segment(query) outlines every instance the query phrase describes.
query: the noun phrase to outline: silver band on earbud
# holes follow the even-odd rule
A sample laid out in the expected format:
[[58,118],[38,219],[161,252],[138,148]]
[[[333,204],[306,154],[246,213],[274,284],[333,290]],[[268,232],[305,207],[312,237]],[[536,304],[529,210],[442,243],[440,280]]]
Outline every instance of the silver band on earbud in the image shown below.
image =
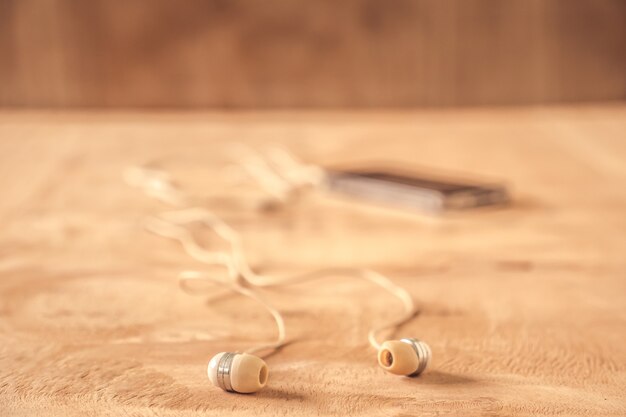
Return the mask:
[[418,358],[418,367],[415,372],[407,376],[413,377],[418,375],[422,373],[425,369],[430,359],[431,352],[429,347],[423,342],[417,339],[411,338],[404,338],[399,341],[410,344],[415,351]]
[[225,391],[234,392],[231,382],[231,373],[233,360],[236,354],[235,353],[227,352],[220,359],[217,370],[217,378],[218,386]]

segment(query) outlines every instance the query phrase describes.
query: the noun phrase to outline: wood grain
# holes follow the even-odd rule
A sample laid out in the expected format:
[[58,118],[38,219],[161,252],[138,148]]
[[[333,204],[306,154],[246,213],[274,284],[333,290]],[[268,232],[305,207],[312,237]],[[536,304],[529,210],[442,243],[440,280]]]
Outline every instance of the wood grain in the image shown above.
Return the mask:
[[73,107],[95,106],[128,107],[375,107],[483,105],[626,99],[626,3],[621,0],[395,0],[293,1],[271,0],[188,0],[182,3],[165,0],[139,0],[120,2],[101,0],[0,0],[0,106]]
[[[99,113],[1,112],[0,122],[0,416],[157,415],[161,416],[394,415],[618,416],[626,414],[626,257],[626,105],[541,109],[344,113]],[[205,297],[190,297],[177,290],[176,275],[181,269],[197,267],[176,244],[143,232],[140,219],[164,208],[123,184],[123,168],[156,158],[187,188],[241,231],[248,255],[257,271],[280,274],[325,266],[357,266],[377,268],[408,288],[422,306],[422,314],[399,331],[397,335],[421,337],[431,345],[434,359],[428,372],[416,380],[389,376],[379,369],[366,337],[368,327],[396,309],[391,299],[367,285],[340,277],[329,278],[324,285],[302,285],[265,294],[284,311],[291,344],[269,359],[270,381],[267,389],[250,396],[229,395],[210,386],[205,373],[206,362],[214,352],[244,348],[273,336],[273,323],[263,310],[245,299],[217,291]],[[252,210],[259,193],[244,183],[233,187],[227,174],[229,147],[237,141],[258,147],[271,143],[286,145],[306,160],[328,166],[389,159],[413,168],[425,166],[509,181],[516,200],[511,208],[432,218],[363,205],[313,192],[287,208],[266,214]],[[207,244],[218,244],[206,234]]]

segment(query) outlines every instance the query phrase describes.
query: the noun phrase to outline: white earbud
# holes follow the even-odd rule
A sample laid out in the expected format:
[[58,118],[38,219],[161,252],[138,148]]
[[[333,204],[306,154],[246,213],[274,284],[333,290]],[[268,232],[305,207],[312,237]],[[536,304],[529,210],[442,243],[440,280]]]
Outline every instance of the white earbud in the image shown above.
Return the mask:
[[213,385],[227,391],[241,393],[252,393],[258,391],[266,385],[269,374],[268,368],[265,362],[260,358],[251,354],[243,353],[222,352],[215,355],[210,361],[208,367],[208,376]]
[[380,366],[388,372],[398,375],[402,375],[412,377],[419,375],[425,370],[430,360],[432,354],[429,346],[425,342],[415,339],[409,338],[405,338],[400,340],[385,341],[381,346],[378,352],[378,361]]

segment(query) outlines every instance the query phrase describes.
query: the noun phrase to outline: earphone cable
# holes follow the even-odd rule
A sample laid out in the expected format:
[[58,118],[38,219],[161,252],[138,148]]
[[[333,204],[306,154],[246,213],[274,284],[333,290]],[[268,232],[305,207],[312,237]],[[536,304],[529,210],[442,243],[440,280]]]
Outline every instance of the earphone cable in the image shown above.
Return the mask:
[[[382,331],[396,328],[415,316],[417,311],[411,296],[405,289],[397,285],[387,277],[373,270],[353,268],[334,268],[322,269],[285,277],[271,277],[255,273],[246,260],[240,236],[234,229],[213,213],[203,207],[193,207],[192,202],[174,183],[169,173],[152,167],[132,167],[124,174],[128,183],[141,189],[150,196],[179,209],[165,212],[146,219],[145,224],[146,229],[157,235],[178,241],[189,256],[206,265],[224,267],[227,271],[228,279],[219,278],[204,272],[192,271],[183,271],[179,277],[179,285],[186,292],[192,294],[199,293],[189,283],[199,280],[225,286],[231,290],[258,302],[272,315],[277,327],[277,337],[275,342],[248,349],[246,353],[276,350],[286,344],[286,331],[282,314],[252,288],[275,287],[286,285],[293,285],[329,276],[350,276],[362,279],[382,288],[401,301],[403,312],[399,317],[372,328],[368,334],[368,341],[376,349],[381,348],[376,336]],[[210,251],[200,244],[187,226],[198,222],[209,228],[231,246],[229,251]]]

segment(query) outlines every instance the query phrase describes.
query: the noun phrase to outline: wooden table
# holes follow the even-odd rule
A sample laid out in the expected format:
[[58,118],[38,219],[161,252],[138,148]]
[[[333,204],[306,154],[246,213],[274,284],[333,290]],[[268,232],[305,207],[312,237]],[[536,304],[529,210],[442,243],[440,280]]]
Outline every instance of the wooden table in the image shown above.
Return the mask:
[[[626,105],[606,105],[558,108],[347,112],[205,113],[39,112],[4,111],[0,115],[0,416],[160,415],[164,416],[447,415],[626,415]],[[422,305],[422,314],[402,328],[397,336],[417,336],[431,345],[434,359],[428,372],[415,380],[384,374],[365,338],[369,327],[399,310],[393,299],[368,284],[340,276],[265,293],[285,314],[290,345],[267,359],[271,374],[268,387],[255,395],[227,394],[210,386],[206,376],[206,361],[217,351],[243,349],[274,337],[272,318],[251,301],[219,290],[204,297],[192,297],[178,290],[176,276],[180,270],[199,267],[175,243],[144,232],[140,220],[165,208],[124,183],[121,172],[129,165],[157,160],[189,190],[241,232],[249,260],[258,272],[280,274],[329,266],[370,267],[385,273],[409,290]],[[285,146],[307,161],[331,166],[371,161],[395,161],[409,167],[427,167],[508,181],[513,191],[515,203],[508,209],[471,212],[436,218],[358,204],[313,190],[285,208],[266,213],[255,210],[262,195],[232,168],[230,151],[236,142],[259,148],[272,144]],[[206,244],[218,244],[206,233]]]

